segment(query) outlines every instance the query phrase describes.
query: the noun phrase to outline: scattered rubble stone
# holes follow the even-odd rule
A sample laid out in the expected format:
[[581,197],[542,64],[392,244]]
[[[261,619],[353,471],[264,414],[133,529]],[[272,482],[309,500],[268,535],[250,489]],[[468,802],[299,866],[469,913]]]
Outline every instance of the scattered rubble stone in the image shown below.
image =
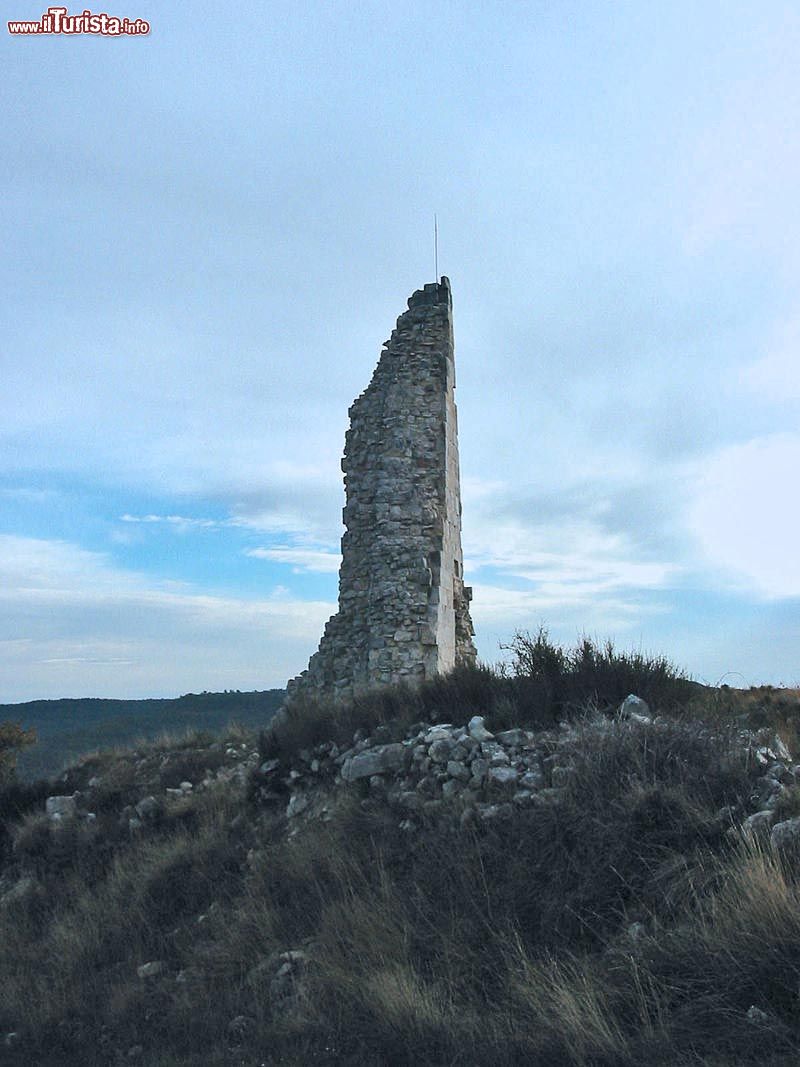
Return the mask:
[[151,821],[157,818],[162,812],[162,807],[160,802],[155,796],[149,795],[140,800],[135,806],[136,813],[141,821]]
[[[305,819],[331,818],[327,807],[323,810],[319,801],[328,795],[319,783],[338,785],[369,784],[361,805],[383,802],[402,811],[408,829],[447,806],[466,826],[472,821],[487,822],[508,817],[514,810],[562,803],[565,788],[578,775],[567,748],[579,739],[579,726],[561,722],[556,730],[532,732],[518,727],[493,733],[487,730],[482,716],[473,716],[466,725],[414,723],[402,741],[389,741],[389,728],[380,727],[372,736],[359,729],[354,735],[352,747],[342,750],[329,741],[296,756],[300,770],[271,759],[258,765],[259,799],[266,805],[281,800],[292,823],[291,835],[297,833]],[[790,757],[778,759],[776,739],[744,731],[740,739],[745,751],[754,752],[766,747],[762,742],[769,739],[771,753],[751,802],[758,810],[746,818],[740,828],[741,812],[730,809],[719,815],[732,834],[769,834],[774,822],[774,807],[789,788],[779,780],[793,774]],[[623,718],[655,730],[664,729],[667,720],[650,718],[648,705],[632,694],[624,703],[628,708]],[[612,721],[598,715],[589,725],[600,731],[614,729]],[[472,816],[463,817],[465,810],[475,808]],[[308,773],[313,764],[317,766],[313,776]],[[648,709],[646,725],[642,708]]]
[[770,838],[772,844],[778,851],[800,851],[800,816],[777,823],[772,827]]
[[742,829],[745,835],[759,838],[768,837],[770,833],[774,819],[774,812],[767,810],[761,810],[747,817],[742,824]]
[[75,795],[61,795],[51,796],[46,799],[46,813],[52,822],[59,822],[65,819],[74,818],[77,813],[77,799]]
[[342,769],[342,776],[345,781],[355,781],[359,779],[398,770],[403,767],[405,756],[405,747],[401,744],[387,744],[363,752],[348,759]]
[[634,694],[629,694],[621,704],[618,711],[618,717],[625,720],[645,725],[652,724],[652,719],[649,706],[644,700]]
[[474,716],[469,722],[468,727],[469,733],[472,738],[479,742],[492,740],[494,735],[485,728],[483,716]]
[[301,793],[296,793],[292,795],[287,806],[286,814],[288,818],[292,818],[300,814],[308,808],[309,804],[309,798],[305,795]]
[[488,775],[489,784],[503,788],[512,786],[516,786],[518,778],[517,772],[514,768],[506,766],[499,766],[490,768]]

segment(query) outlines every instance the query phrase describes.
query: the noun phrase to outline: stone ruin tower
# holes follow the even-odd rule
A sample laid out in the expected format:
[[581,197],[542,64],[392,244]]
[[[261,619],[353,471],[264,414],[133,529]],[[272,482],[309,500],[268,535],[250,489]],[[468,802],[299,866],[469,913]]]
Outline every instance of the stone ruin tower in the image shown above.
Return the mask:
[[307,670],[287,684],[288,701],[305,696],[347,699],[374,685],[418,682],[477,660],[469,608],[471,588],[464,586],[451,289],[448,278],[415,291],[382,352],[368,388],[352,404],[342,463],[346,494],[338,613],[328,621],[317,652],[311,657]]

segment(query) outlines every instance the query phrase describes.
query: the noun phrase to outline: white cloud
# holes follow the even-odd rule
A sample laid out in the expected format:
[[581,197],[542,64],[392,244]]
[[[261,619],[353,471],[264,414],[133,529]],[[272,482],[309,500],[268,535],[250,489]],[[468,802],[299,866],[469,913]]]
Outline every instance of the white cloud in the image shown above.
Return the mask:
[[245,555],[250,557],[269,560],[292,565],[295,573],[306,571],[322,573],[337,573],[341,563],[341,555],[321,550],[282,546],[273,548],[257,548],[245,551]]
[[149,524],[163,524],[178,529],[201,528],[216,528],[222,526],[239,525],[231,520],[217,520],[187,517],[178,515],[165,515],[149,514],[142,516],[135,516],[127,513],[120,516],[120,521],[128,523]]
[[666,611],[666,597],[681,575],[682,567],[668,558],[648,558],[634,535],[646,530],[641,505],[636,508],[632,534],[606,529],[602,523],[609,521],[608,506],[602,495],[590,496],[567,489],[553,501],[549,497],[525,499],[523,486],[516,489],[496,482],[471,487],[472,507],[464,534],[466,580],[473,588],[472,614],[480,656],[489,663],[497,659],[500,645],[507,642],[516,629],[533,630],[543,623],[555,639],[569,644],[585,633],[605,636],[638,634],[644,618],[652,621]]
[[[554,516],[545,524],[513,518],[503,518],[490,506],[478,512],[465,533],[465,572],[469,575],[489,567],[510,579],[520,579],[535,586],[537,597],[554,607],[590,604],[599,596],[665,588],[679,575],[681,568],[672,561],[641,559],[641,551],[632,538],[623,533],[608,531],[590,518]],[[505,495],[509,499],[512,494],[508,489]]]
[[67,542],[0,536],[0,702],[73,695],[149,696],[196,689],[278,687],[304,667],[335,604],[291,599],[282,588],[259,600],[198,593],[186,584],[159,581],[115,567],[104,554],[87,551]]
[[781,433],[755,439],[723,449],[712,456],[697,474],[694,500],[688,513],[688,521],[707,563],[727,574],[728,580],[750,588],[769,599],[800,596],[800,554],[797,547],[797,531],[800,520],[800,501],[797,494],[797,481],[800,468],[800,434]]

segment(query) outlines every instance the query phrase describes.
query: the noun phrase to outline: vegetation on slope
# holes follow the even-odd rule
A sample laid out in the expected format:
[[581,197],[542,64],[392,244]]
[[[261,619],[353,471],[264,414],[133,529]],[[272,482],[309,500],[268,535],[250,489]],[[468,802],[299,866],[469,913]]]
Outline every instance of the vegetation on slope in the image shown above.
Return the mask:
[[[13,813],[7,806],[0,883],[0,1034],[10,1034],[3,1062],[41,1065],[140,1063],[162,1067],[202,1064],[501,1065],[611,1067],[796,1063],[800,1054],[800,870],[791,857],[737,831],[764,774],[738,736],[746,721],[793,739],[794,705],[776,692],[744,709],[733,691],[703,691],[661,660],[621,654],[588,642],[573,651],[556,648],[542,633],[514,638],[511,669],[461,671],[411,692],[395,689],[345,708],[300,708],[262,738],[242,732],[221,741],[192,736],[83,760],[56,789],[91,799],[95,820],[48,821],[36,787],[18,787]],[[574,771],[551,801],[484,824],[462,820],[456,803],[401,827],[396,813],[365,783],[336,786],[326,818],[286,820],[284,804],[258,805],[257,763],[276,759],[286,774],[321,741],[349,744],[356,730],[379,732],[382,741],[404,737],[414,721],[464,723],[476,713],[494,730],[523,724],[544,732],[565,719],[573,724],[561,745]],[[614,718],[614,709],[630,691],[640,694],[662,718],[658,728]],[[136,804],[151,794],[159,803],[137,821]],[[786,788],[786,815],[800,809]]]
[[18,777],[28,781],[43,777],[53,777],[89,750],[134,744],[141,739],[152,740],[164,732],[179,733],[188,730],[219,731],[234,721],[257,730],[264,725],[282,704],[286,693],[281,689],[252,692],[191,693],[172,699],[125,700],[97,698],[43,700],[11,705],[0,705],[0,721],[10,720],[36,732],[37,743],[21,753],[18,762]]

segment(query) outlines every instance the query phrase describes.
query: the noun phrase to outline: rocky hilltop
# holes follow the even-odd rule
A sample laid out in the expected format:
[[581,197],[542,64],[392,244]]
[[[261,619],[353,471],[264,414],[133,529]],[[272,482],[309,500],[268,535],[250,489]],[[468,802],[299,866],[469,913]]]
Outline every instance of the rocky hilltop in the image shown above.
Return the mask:
[[213,740],[193,735],[85,757],[52,782],[3,786],[0,895],[0,1061],[12,1064],[391,1064],[662,1065],[795,1064],[800,1053],[797,982],[800,974],[800,764],[794,762],[798,696],[778,690],[743,693],[697,687],[659,661],[587,646],[566,654],[540,637],[518,643],[512,671],[467,668],[414,689],[386,689],[356,703],[297,707],[260,735],[241,731]]
[[[662,737],[674,743],[677,729],[701,741],[716,741],[725,748],[732,740],[695,724],[681,727],[666,717],[651,717],[647,703],[632,693],[621,704],[615,717],[587,716],[578,724],[563,721],[556,730],[535,731],[518,727],[490,733],[482,716],[473,716],[466,725],[415,723],[400,742],[386,742],[389,727],[379,727],[369,736],[357,730],[351,746],[343,749],[332,740],[298,752],[289,769],[277,757],[263,762],[254,773],[255,795],[263,805],[284,804],[286,820],[328,818],[338,800],[336,791],[359,782],[363,801],[382,803],[399,815],[398,830],[413,831],[422,819],[456,818],[461,827],[510,819],[518,812],[557,804],[591,751],[597,750],[626,728],[635,732],[642,745],[658,744]],[[800,816],[776,822],[777,813],[800,781],[800,767],[777,732],[764,727],[759,731],[740,729],[737,738],[745,765],[762,772],[755,777],[748,803],[757,809],[740,823],[746,834],[767,834],[776,845],[800,835]],[[735,831],[744,809],[728,806],[719,810],[714,817]],[[296,823],[288,829],[290,836],[298,831]]]

